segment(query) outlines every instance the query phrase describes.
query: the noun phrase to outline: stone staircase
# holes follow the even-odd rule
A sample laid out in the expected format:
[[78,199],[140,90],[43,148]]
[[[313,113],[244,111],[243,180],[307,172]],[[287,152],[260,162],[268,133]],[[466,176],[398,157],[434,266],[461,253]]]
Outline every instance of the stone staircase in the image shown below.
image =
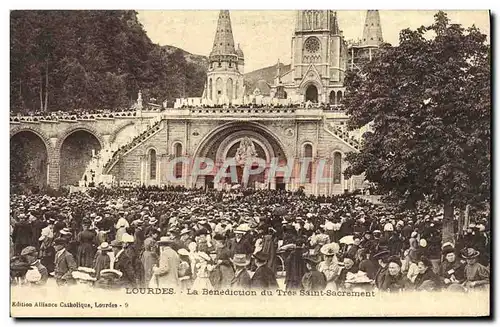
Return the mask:
[[[90,182],[94,181],[96,186],[101,183],[107,186],[111,186],[113,182],[113,176],[108,173],[120,159],[122,157],[155,134],[161,129],[162,116],[158,115],[157,117],[153,118],[143,127],[141,127],[136,136],[132,137],[127,141],[122,144],[112,143],[114,144],[108,144],[95,155],[88,164],[80,182],[80,187],[88,187]],[[85,182],[85,176],[87,176],[87,181]]]
[[342,127],[331,122],[327,122],[324,126],[325,126],[325,130],[332,134],[336,136],[356,150],[359,151],[361,148],[362,144],[361,139],[356,137],[351,133],[344,127]]

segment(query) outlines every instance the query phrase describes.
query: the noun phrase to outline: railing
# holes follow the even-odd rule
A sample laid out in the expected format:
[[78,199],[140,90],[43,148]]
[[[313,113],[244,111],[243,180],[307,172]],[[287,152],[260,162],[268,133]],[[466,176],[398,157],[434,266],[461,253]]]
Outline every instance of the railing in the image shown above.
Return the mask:
[[338,126],[330,124],[326,124],[325,126],[328,130],[340,138],[345,142],[350,145],[357,150],[361,150],[362,143],[356,139],[355,138],[355,137],[348,132]]
[[139,144],[154,133],[160,130],[161,116],[158,116],[157,118],[150,120],[148,125],[140,132],[138,136],[131,138],[128,142],[121,146],[116,144],[108,144],[95,156],[91,160],[88,164],[80,182],[81,184],[85,184],[84,177],[87,176],[87,183],[90,182],[89,178],[94,174],[94,181],[97,185],[101,180],[101,176],[105,175],[114,164],[124,154]]
[[116,163],[121,157],[136,147],[157,132],[161,129],[161,116],[158,116],[158,118],[154,119],[140,134],[133,138],[127,143],[123,145],[114,151],[110,152],[108,157],[104,161],[103,169],[103,173],[107,173]]
[[129,111],[125,112],[117,112],[106,114],[105,113],[99,114],[70,115],[57,115],[35,116],[10,116],[10,122],[47,122],[70,121],[86,120],[105,119],[124,118],[133,117],[137,116],[137,112],[133,111]]
[[189,108],[191,114],[250,114],[254,113],[263,114],[276,114],[291,113],[295,113],[296,108],[273,108],[271,107],[261,108],[205,108]]

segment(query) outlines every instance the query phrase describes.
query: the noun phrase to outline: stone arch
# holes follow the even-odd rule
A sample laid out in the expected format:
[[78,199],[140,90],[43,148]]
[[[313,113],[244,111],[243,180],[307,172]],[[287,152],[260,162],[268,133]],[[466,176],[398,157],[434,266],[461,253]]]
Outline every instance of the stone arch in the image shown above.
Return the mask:
[[[171,146],[171,151],[170,153],[175,156],[182,156],[184,147],[182,142],[178,140],[177,140],[173,142]],[[179,155],[178,152],[179,147],[180,145],[180,149],[181,153]]]
[[307,153],[306,152],[306,148],[309,147],[310,147],[310,152],[308,151],[310,153],[310,157],[315,157],[314,152],[315,154],[315,149],[314,144],[310,141],[303,141],[301,145],[301,154],[303,157],[307,157],[305,156],[309,154]]
[[314,103],[318,103],[319,101],[319,91],[317,87],[313,84],[312,83],[308,85],[305,92],[305,102],[310,101]]
[[24,127],[20,127],[10,131],[10,187],[12,192],[23,192],[28,190],[36,192],[45,189],[49,183],[48,182],[49,164],[52,153],[49,140],[44,133],[35,128]]
[[304,99],[306,99],[306,93],[308,88],[312,85],[313,85],[316,87],[317,91],[317,99],[319,103],[320,101],[323,90],[322,86],[320,82],[314,79],[310,80],[308,80],[303,83],[300,87],[300,94],[302,94]]
[[[220,143],[231,134],[241,131],[254,131],[261,134],[269,141],[273,148],[275,156],[282,159],[286,162],[288,157],[286,150],[287,148],[276,134],[263,125],[255,122],[230,122],[219,126],[206,135],[200,142],[194,152],[194,157],[209,157],[210,152],[215,148],[215,145]],[[213,153],[214,158],[216,155],[216,149]]]
[[121,125],[110,134],[109,142],[111,143],[115,141],[116,138],[121,131],[127,127],[131,125],[134,125],[134,122],[132,121],[127,121]]
[[47,150],[49,158],[53,153],[53,147],[49,137],[40,129],[36,127],[32,126],[19,126],[10,129],[10,138],[21,132],[31,132],[38,136],[43,142],[44,143]]
[[60,182],[61,186],[76,185],[87,174],[86,178],[89,183],[93,182],[93,174],[86,171],[94,153],[96,154],[103,148],[105,143],[101,135],[95,129],[87,127],[76,126],[64,132],[60,139],[57,147],[60,159]]
[[73,126],[64,131],[58,138],[58,140],[57,144],[55,148],[59,153],[61,148],[61,147],[64,142],[68,136],[69,136],[75,132],[79,131],[83,131],[87,132],[91,134],[99,141],[101,148],[103,148],[105,144],[105,141],[102,135],[95,128],[87,126],[88,125],[76,125],[78,126]]

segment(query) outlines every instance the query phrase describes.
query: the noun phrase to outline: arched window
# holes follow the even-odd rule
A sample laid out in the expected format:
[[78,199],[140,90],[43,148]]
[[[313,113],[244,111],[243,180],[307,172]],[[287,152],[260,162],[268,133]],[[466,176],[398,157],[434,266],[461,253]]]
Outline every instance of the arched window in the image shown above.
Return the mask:
[[336,93],[335,91],[331,91],[329,97],[329,102],[331,105],[335,105],[336,103]]
[[215,99],[217,103],[218,104],[219,104],[219,100],[222,96],[223,85],[223,81],[220,77],[216,79],[215,86],[216,92]]
[[333,178],[334,184],[341,184],[342,170],[342,154],[338,152],[336,152],[334,153],[333,164]]
[[337,104],[341,104],[342,102],[342,100],[343,96],[341,91],[338,91],[337,94]]
[[212,80],[210,77],[209,82],[209,99],[212,100],[213,90]]
[[235,83],[235,88],[234,95],[235,99],[238,99],[238,90],[239,84],[237,79]]
[[230,78],[229,78],[226,83],[226,92],[228,100],[231,104],[233,97],[233,80]]
[[[175,177],[177,178],[181,178],[183,174],[182,173],[183,167],[183,163],[181,162],[177,162],[175,168]],[[174,152],[175,158],[178,158],[182,156],[182,146],[180,143],[176,143],[174,147]]]
[[[311,160],[307,161],[308,160],[304,161],[307,162],[307,168],[305,182],[307,183],[311,183],[312,175],[312,164]],[[304,156],[305,160],[307,158],[312,159],[313,155],[313,149],[311,144],[305,144],[304,147]]]
[[153,149],[152,148],[149,152],[149,167],[150,173],[149,171],[150,179],[152,180],[156,180],[157,174],[157,160],[156,151]]

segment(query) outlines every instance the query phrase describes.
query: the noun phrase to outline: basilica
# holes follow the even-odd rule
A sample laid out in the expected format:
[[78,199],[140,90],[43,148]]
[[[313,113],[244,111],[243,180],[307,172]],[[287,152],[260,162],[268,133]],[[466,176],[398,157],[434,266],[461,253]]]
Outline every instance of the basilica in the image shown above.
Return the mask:
[[340,28],[336,12],[331,10],[301,10],[296,13],[296,23],[292,35],[291,63],[287,65],[280,63],[271,68],[271,73],[259,79],[244,78],[245,57],[241,47],[234,42],[229,11],[223,9],[219,14],[213,45],[210,53],[206,84],[202,97],[177,100],[176,106],[161,111],[148,109],[142,106],[142,96],[138,97],[136,112],[117,113],[84,117],[62,118],[56,121],[48,121],[43,117],[34,121],[30,118],[11,119],[10,132],[12,140],[34,139],[28,144],[39,144],[32,151],[41,151],[38,156],[43,159],[38,177],[40,184],[54,188],[67,187],[86,187],[94,185],[114,186],[163,185],[210,189],[223,189],[244,187],[262,189],[302,190],[308,194],[321,195],[340,194],[366,188],[368,183],[363,176],[344,176],[347,165],[346,154],[360,150],[367,127],[352,131],[346,129],[348,117],[342,105],[345,89],[343,84],[346,71],[357,68],[361,60],[369,60],[383,40],[378,10],[367,11],[362,40],[347,43]]
[[210,53],[206,85],[202,97],[181,99],[176,100],[176,108],[185,105],[237,105],[262,104],[266,105],[279,104],[284,105],[314,103],[335,106],[341,104],[345,89],[343,83],[346,70],[355,68],[357,63],[363,59],[369,59],[383,41],[379,14],[377,10],[367,10],[362,38],[355,41],[346,40],[339,26],[336,10],[297,10],[295,27],[291,39],[291,63],[285,66],[278,61],[271,78],[257,80],[245,79],[244,72],[245,58],[239,43],[235,46],[231,25],[230,12],[220,11],[212,49]]

